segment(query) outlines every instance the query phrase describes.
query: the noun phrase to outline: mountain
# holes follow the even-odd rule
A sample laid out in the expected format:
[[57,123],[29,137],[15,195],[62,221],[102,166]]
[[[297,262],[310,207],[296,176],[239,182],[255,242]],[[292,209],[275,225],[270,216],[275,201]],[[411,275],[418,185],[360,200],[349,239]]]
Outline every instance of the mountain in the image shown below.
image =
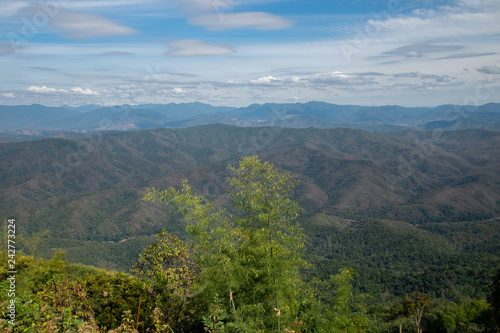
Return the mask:
[[422,117],[428,121],[418,127],[427,130],[450,130],[470,128],[481,128],[497,130],[500,128],[500,108],[498,103],[490,103],[476,107],[469,106],[443,105],[425,113]]
[[27,106],[0,106],[0,130],[29,129],[48,129],[48,124],[51,122],[78,114],[79,112],[60,107],[47,107],[42,105],[35,104]]
[[211,105],[200,103],[126,105],[107,107],[92,105],[77,107],[45,107],[40,105],[22,106],[0,106],[0,141],[9,141],[44,137],[67,131],[84,133],[99,130],[133,130],[163,128],[184,128],[219,123],[244,127],[260,127],[267,126],[293,128],[306,128],[310,127],[323,128],[356,128],[376,132],[390,132],[412,129],[435,130],[480,129],[500,130],[500,103],[491,103],[475,107],[469,106],[445,105],[432,108],[415,107],[409,108],[398,106],[371,106],[339,105],[313,101],[308,103],[268,104],[255,104],[245,107],[236,108]]
[[218,107],[196,102],[177,104],[173,103],[165,104],[124,105],[109,107],[103,107],[96,105],[89,105],[78,107],[63,106],[59,107],[47,107],[35,104],[24,106],[0,106],[0,130],[16,131],[22,129],[56,132],[73,131],[91,131],[104,129],[111,130],[124,130],[168,127],[168,123],[203,115],[227,112],[234,109],[230,107]]
[[[282,168],[297,174],[301,182],[295,194],[305,213],[319,213],[349,218],[372,217],[405,221],[416,224],[435,222],[490,219],[500,214],[500,133],[481,130],[465,130],[445,132],[438,138],[435,133],[412,131],[393,133],[374,133],[353,129],[327,129],[241,128],[224,125],[211,125],[180,130],[164,129],[130,132],[95,132],[78,140],[52,139],[0,144],[0,187],[2,198],[0,208],[5,215],[10,210],[28,218],[27,224],[41,228],[47,223],[62,223],[73,214],[80,214],[81,210],[65,209],[64,218],[55,219],[51,214],[40,211],[50,206],[58,207],[80,205],[82,197],[103,196],[125,193],[137,200],[146,187],[162,187],[178,183],[185,177],[192,179],[198,188],[210,192],[214,186],[221,190],[225,185],[221,178],[227,164],[236,162],[242,155],[256,154]],[[118,239],[132,234],[119,227],[115,233],[92,231],[102,239]],[[107,217],[110,223],[137,223],[136,217],[114,221],[115,209],[123,209],[112,204],[106,206],[111,215]],[[93,223],[102,223],[104,216],[91,218],[92,214],[104,214],[100,209],[81,218],[91,219]],[[59,233],[67,235],[65,224],[57,227]],[[125,199],[116,202],[123,204]]]
[[153,128],[160,127],[167,119],[164,115],[149,109],[138,109],[127,106],[117,106],[113,107],[101,108],[49,123],[48,125],[52,130],[67,131],[108,130],[127,130],[145,128]]
[[81,106],[75,107],[64,105],[61,107],[66,109],[73,110],[83,113],[85,112],[89,112],[97,109],[102,108],[102,106],[94,104],[89,104]]
[[[404,131],[388,133],[373,133],[357,129],[339,128],[332,129],[267,127],[238,127],[218,124],[184,129],[161,129],[126,132],[109,131],[80,134],[73,139],[57,138],[0,144],[0,215],[17,218],[17,233],[26,235],[48,229],[50,238],[44,253],[47,257],[61,249],[65,250],[69,259],[112,269],[127,269],[135,261],[140,250],[163,228],[184,236],[184,225],[175,214],[161,204],[152,205],[141,200],[147,187],[161,188],[180,185],[183,178],[187,178],[196,190],[219,202],[225,202],[227,164],[234,164],[244,155],[258,154],[261,159],[272,162],[279,168],[296,174],[301,183],[293,193],[302,209],[300,223],[310,236],[309,257],[317,269],[314,274],[329,274],[346,265],[357,268],[369,292],[384,292],[389,284],[391,293],[404,294],[408,288],[430,288],[450,297],[461,288],[470,288],[476,296],[485,292],[486,284],[482,285],[500,262],[500,238],[498,218],[500,209],[500,133],[486,130],[430,131]],[[440,289],[449,274],[456,288]]]

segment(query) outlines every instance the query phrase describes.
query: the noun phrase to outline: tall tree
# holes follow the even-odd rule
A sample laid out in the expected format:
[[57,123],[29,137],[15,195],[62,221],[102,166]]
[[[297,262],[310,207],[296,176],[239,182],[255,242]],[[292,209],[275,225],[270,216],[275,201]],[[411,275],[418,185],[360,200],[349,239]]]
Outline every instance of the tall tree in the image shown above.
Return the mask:
[[256,157],[245,157],[240,162],[238,167],[228,167],[233,174],[229,179],[230,188],[228,192],[232,205],[228,208],[220,208],[206,198],[195,194],[186,180],[180,191],[172,188],[162,191],[152,189],[148,191],[145,200],[159,199],[168,203],[172,203],[183,216],[192,223],[188,224],[187,229],[195,240],[204,289],[210,299],[218,295],[225,299],[225,310],[230,313],[239,330],[253,332],[260,330],[271,330],[279,332],[287,328],[291,328],[299,310],[298,295],[302,282],[298,270],[307,264],[302,258],[305,236],[294,220],[298,214],[299,207],[290,197],[291,191],[298,183],[294,177],[277,169],[270,163],[261,161]]
[[417,330],[417,333],[422,333],[423,329],[421,323],[422,317],[426,307],[430,304],[431,300],[430,296],[424,293],[420,292],[416,292],[406,296],[403,302],[403,308],[406,313],[413,316]]

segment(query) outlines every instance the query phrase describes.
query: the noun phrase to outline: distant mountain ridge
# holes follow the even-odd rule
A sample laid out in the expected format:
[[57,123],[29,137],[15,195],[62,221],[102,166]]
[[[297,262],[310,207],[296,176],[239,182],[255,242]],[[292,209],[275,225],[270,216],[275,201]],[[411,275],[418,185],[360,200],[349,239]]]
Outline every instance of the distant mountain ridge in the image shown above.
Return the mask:
[[412,129],[433,130],[451,130],[475,128],[494,130],[500,130],[500,103],[491,103],[475,107],[470,106],[444,105],[436,107],[418,107],[408,108],[395,105],[389,106],[370,106],[340,105],[314,101],[306,103],[272,104],[255,104],[245,107],[236,108],[199,103],[126,105],[105,107],[97,105],[89,105],[78,107],[48,107],[36,104],[24,106],[0,106],[0,136],[21,135],[19,130],[28,130],[24,136],[41,136],[61,132],[86,132],[100,130],[131,130],[165,128],[182,128],[219,123],[244,127],[274,126],[278,127],[297,128],[315,127],[320,128],[336,128],[341,127],[362,129],[374,132]]

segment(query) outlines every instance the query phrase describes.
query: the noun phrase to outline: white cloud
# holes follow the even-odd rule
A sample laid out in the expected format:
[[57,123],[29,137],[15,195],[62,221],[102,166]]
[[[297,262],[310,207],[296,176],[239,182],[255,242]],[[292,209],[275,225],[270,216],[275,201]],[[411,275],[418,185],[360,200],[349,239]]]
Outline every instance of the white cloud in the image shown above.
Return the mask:
[[181,88],[177,87],[174,88],[170,90],[172,91],[172,92],[176,94],[180,94],[183,95],[187,92]]
[[281,78],[276,78],[272,76],[265,76],[267,77],[262,77],[254,80],[250,80],[251,83],[254,84],[271,84],[278,83],[283,80],[279,79]]
[[63,93],[67,93],[68,91],[64,89],[60,89],[52,88],[45,86],[40,87],[36,86],[30,86],[28,89],[28,91],[38,93],[44,94],[49,93],[56,93],[58,92]]
[[176,40],[178,41],[173,41],[167,44],[170,47],[174,49],[166,53],[171,56],[180,57],[212,56],[217,55],[222,55],[232,53],[235,51],[230,47],[225,45],[208,43],[200,40]]
[[[112,20],[99,15],[78,12],[61,8],[60,8],[55,16],[49,20],[49,24],[54,27],[61,29],[67,37],[74,38],[92,38],[110,36],[129,35],[137,33],[137,30],[118,24]],[[37,10],[37,6],[32,6],[29,10]]]
[[250,29],[265,30],[272,30],[288,28],[294,23],[291,20],[265,12],[247,12],[241,11],[242,7],[259,3],[268,3],[284,0],[269,0],[265,1],[245,0],[174,0],[183,5],[190,24],[204,27],[210,30]]
[[246,28],[262,30],[273,30],[282,29],[290,27],[293,23],[291,20],[271,14],[263,12],[243,12],[239,13],[224,13],[223,15],[211,14],[192,17],[189,22],[194,25],[202,26],[212,30],[241,29]]
[[12,93],[1,93],[0,95],[5,98],[15,98],[15,95]]
[[58,89],[45,86],[29,86],[28,91],[36,93],[45,94],[61,93],[66,94],[71,93],[81,95],[99,95],[99,93],[90,89],[84,89],[80,87],[74,87],[69,90],[63,89]]
[[85,95],[98,95],[99,93],[90,89],[83,89],[79,87],[75,87],[70,90],[70,91],[74,93]]
[[370,31],[373,39],[386,39],[394,41],[414,41],[441,40],[453,38],[461,38],[470,37],[480,35],[489,35],[491,36],[500,34],[500,26],[498,23],[498,19],[500,12],[500,2],[496,2],[490,1],[488,6],[484,6],[477,1],[463,1],[456,6],[445,6],[430,10],[417,10],[408,15],[391,16],[385,20],[381,20],[373,19],[368,21],[365,30]]

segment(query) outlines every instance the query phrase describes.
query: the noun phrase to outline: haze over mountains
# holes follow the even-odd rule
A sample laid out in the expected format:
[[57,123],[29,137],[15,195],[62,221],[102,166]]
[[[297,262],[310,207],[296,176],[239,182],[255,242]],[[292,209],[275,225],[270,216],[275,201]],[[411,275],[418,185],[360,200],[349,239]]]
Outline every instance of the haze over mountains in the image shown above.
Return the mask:
[[238,108],[215,106],[195,102],[180,104],[152,104],[103,107],[96,105],[88,105],[80,107],[47,107],[35,104],[24,106],[0,106],[0,137],[9,137],[28,138],[32,136],[41,136],[65,131],[84,132],[99,130],[132,130],[162,128],[180,128],[219,123],[246,127],[259,126],[273,126],[293,128],[315,127],[320,128],[335,128],[339,127],[364,129],[370,131],[394,131],[412,128],[430,130],[450,130],[470,128],[478,128],[496,130],[500,129],[500,104],[492,103],[476,107],[470,106],[445,105],[426,108],[407,108],[399,106],[380,106],[376,107],[349,105],[340,105],[318,102],[287,104],[253,104],[247,107]]

